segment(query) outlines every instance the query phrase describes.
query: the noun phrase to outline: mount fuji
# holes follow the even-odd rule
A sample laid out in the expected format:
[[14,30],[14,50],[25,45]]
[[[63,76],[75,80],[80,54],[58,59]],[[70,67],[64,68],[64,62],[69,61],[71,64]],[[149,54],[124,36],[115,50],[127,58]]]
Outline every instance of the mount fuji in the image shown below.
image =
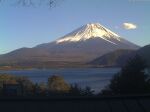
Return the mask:
[[0,63],[5,65],[9,64],[14,65],[34,65],[38,65],[38,63],[43,66],[49,65],[51,66],[64,65],[67,63],[85,63],[105,54],[119,49],[126,49],[135,50],[139,48],[140,47],[136,45],[122,38],[122,37],[108,29],[98,23],[92,23],[84,25],[83,26],[64,36],[52,42],[38,45],[32,48],[22,48],[3,55],[0,55]]

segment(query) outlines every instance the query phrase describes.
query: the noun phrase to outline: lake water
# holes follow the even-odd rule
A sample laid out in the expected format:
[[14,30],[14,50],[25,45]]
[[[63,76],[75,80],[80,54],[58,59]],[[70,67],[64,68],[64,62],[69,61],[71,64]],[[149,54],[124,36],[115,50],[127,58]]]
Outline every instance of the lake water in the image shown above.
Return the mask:
[[47,82],[48,78],[49,77],[53,75],[59,75],[63,77],[67,82],[72,84],[77,83],[79,86],[84,87],[88,86],[90,87],[97,92],[99,91],[107,85],[109,84],[110,80],[114,74],[121,70],[119,69],[121,68],[66,68],[62,69],[41,69],[23,70],[9,70],[5,71],[1,70],[0,73],[6,73],[11,74],[17,76],[25,76],[29,78],[31,80],[36,83],[43,82]]

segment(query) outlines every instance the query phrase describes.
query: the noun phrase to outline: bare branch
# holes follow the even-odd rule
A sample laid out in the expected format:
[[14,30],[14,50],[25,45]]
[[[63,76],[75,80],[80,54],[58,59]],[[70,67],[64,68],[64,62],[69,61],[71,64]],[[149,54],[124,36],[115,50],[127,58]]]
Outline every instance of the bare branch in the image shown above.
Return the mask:
[[25,7],[29,7],[32,6],[30,7],[37,6],[41,6],[41,4],[44,5],[49,5],[47,6],[51,8],[54,7],[59,4],[59,2],[65,1],[63,0],[0,0],[0,3],[4,2],[9,3],[10,3],[10,1],[14,3],[12,4],[14,4]]

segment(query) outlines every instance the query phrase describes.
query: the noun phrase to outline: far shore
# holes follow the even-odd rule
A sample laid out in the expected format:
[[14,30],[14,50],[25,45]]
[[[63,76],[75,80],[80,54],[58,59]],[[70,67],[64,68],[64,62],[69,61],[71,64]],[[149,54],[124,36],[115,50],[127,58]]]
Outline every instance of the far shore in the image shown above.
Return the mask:
[[14,70],[29,70],[40,69],[38,70],[43,69],[64,69],[69,68],[67,69],[75,68],[73,69],[84,68],[120,68],[122,67],[114,66],[69,66],[71,67],[67,66],[61,67],[63,66],[59,67],[60,66],[56,67],[57,66],[53,67],[44,67],[46,68],[38,67],[12,67],[8,66],[10,67],[6,66],[8,67],[0,67],[0,71]]

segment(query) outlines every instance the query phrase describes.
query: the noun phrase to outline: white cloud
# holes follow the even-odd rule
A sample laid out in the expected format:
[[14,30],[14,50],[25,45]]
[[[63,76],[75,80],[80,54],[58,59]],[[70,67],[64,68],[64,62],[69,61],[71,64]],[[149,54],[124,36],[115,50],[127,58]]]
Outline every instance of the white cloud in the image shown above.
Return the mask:
[[138,28],[136,27],[138,26],[132,23],[123,23],[123,28],[127,30],[130,30]]

